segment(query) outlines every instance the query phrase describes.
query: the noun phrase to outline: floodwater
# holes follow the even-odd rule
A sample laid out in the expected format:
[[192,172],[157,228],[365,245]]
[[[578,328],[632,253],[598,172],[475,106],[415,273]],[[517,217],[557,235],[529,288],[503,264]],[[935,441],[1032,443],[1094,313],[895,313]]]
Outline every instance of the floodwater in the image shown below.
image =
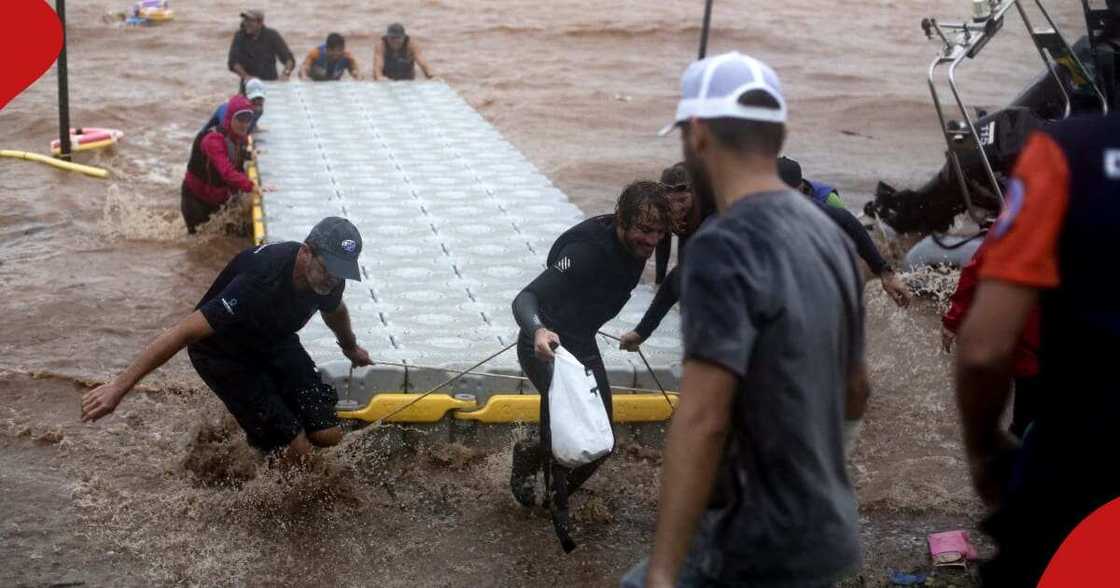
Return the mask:
[[[78,158],[113,171],[112,180],[90,179],[27,162],[0,159],[0,310],[6,322],[0,341],[0,585],[307,584],[413,586],[610,585],[648,549],[653,530],[659,460],[657,448],[627,442],[576,502],[578,552],[563,556],[542,513],[516,509],[506,490],[509,442],[466,448],[435,434],[393,431],[354,435],[310,472],[286,480],[259,467],[215,399],[179,356],[147,379],[113,416],[93,426],[77,423],[79,392],[121,370],[145,343],[190,310],[227,259],[247,243],[215,227],[189,239],[178,215],[178,188],[192,136],[236,84],[224,61],[242,4],[229,0],[176,2],[177,20],[160,28],[124,29],[102,21],[102,14],[125,7],[106,1],[71,3],[69,29],[72,124],[122,129],[127,136],[117,150]],[[421,0],[393,10],[349,0],[276,1],[260,4],[299,57],[331,31],[345,33],[368,78],[373,40],[388,22],[401,20],[423,44],[432,67],[589,214],[608,211],[622,184],[651,175],[680,156],[677,140],[652,136],[672,116],[679,75],[696,51],[702,2]],[[838,185],[851,206],[866,201],[879,178],[901,186],[916,185],[940,166],[942,147],[924,76],[937,46],[922,37],[920,18],[966,16],[970,2],[897,0],[771,3],[716,0],[710,51],[738,49],[768,60],[782,76],[792,115],[787,153],[800,160],[807,175]],[[973,528],[981,511],[969,488],[951,396],[948,358],[939,352],[935,302],[899,311],[872,282],[868,287],[868,351],[875,394],[852,472],[860,493],[866,564],[855,584],[883,585],[888,571],[926,565],[925,534],[952,528]],[[966,99],[988,109],[1006,101],[1040,68],[1018,18],[1009,17],[1005,33],[960,72]],[[1,148],[44,151],[58,130],[53,70],[0,112]],[[1084,30],[1076,2],[1063,2],[1054,15],[1072,37]]]

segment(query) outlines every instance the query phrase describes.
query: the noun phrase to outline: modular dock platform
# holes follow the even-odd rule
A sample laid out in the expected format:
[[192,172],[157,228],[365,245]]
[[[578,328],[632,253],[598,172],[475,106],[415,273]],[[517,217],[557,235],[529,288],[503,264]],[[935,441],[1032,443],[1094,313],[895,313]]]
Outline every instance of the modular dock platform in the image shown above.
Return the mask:
[[[375,421],[453,376],[429,367],[465,369],[514,342],[518,331],[510,306],[517,293],[543,270],[545,258],[554,238],[586,217],[544,175],[447,85],[441,82],[379,83],[345,81],[328,83],[270,83],[258,140],[257,173],[262,184],[275,187],[260,199],[256,227],[258,241],[302,241],[316,221],[331,215],[348,217],[362,232],[364,244],[359,261],[364,281],[347,283],[344,296],[359,341],[376,361],[394,363],[351,370],[332,334],[317,315],[299,335],[326,378],[338,388],[340,415]],[[513,348],[474,371],[494,375],[468,375],[390,420],[415,422],[436,421],[449,411],[457,418],[494,422],[535,420],[537,395],[523,377]],[[616,421],[651,421],[667,419],[669,407],[639,355],[618,350],[617,342],[600,336],[599,343],[612,387],[647,389],[655,393],[616,390]],[[680,356],[679,315],[674,309],[642,348],[659,381],[668,390],[677,390]],[[644,283],[635,290],[626,308],[602,330],[617,336],[635,327],[650,304],[655,290]]]

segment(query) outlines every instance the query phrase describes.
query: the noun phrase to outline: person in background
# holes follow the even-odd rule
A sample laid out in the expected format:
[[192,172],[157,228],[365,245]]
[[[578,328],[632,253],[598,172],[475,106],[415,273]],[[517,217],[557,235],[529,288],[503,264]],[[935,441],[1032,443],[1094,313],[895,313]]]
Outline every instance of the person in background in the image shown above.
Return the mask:
[[417,64],[428,79],[435,77],[424,57],[418,44],[407,35],[403,26],[399,23],[392,23],[388,28],[380,43],[376,43],[374,53],[373,80],[415,80],[415,69]]
[[[264,12],[259,10],[247,10],[241,14],[242,20],[240,28],[234,36],[230,46],[227,65],[230,70],[239,76],[242,86],[251,78],[257,78],[265,81],[288,80],[295,67],[295,59],[283,38],[276,30],[264,26]],[[276,64],[278,60],[284,64],[283,74],[278,74]]]
[[205,222],[237,193],[248,193],[255,190],[255,185],[245,172],[244,168],[248,154],[246,148],[249,127],[257,114],[247,96],[235,95],[228,101],[222,125],[198,132],[192,144],[190,156],[181,189],[181,212],[189,233],[194,235],[197,226]]
[[327,37],[325,43],[309,51],[300,69],[299,75],[300,79],[310,79],[314,81],[331,81],[340,80],[347,71],[354,80],[360,79],[359,69],[356,61],[346,48],[344,37],[337,33],[330,33]]
[[[258,123],[264,111],[265,97],[264,85],[259,79],[251,78],[244,83],[245,89],[243,95],[250,100],[255,114],[248,130],[249,134],[255,133]],[[202,129],[202,133],[214,128],[220,127],[226,113],[228,105],[228,100],[218,107]]]
[[803,178],[802,169],[799,162],[783,155],[779,160],[779,174],[782,179],[799,191],[819,203],[841,208],[845,208],[845,204],[841,198],[837,189],[830,185]]

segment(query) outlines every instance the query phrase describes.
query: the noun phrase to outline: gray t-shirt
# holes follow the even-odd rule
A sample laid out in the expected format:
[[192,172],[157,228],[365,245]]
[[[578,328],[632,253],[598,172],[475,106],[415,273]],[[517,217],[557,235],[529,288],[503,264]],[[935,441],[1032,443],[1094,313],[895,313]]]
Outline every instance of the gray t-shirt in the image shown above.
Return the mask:
[[686,358],[714,363],[739,376],[730,433],[711,504],[702,521],[698,545],[712,546],[705,566],[722,578],[745,581],[752,586],[801,586],[835,580],[861,563],[856,500],[846,473],[842,445],[842,428],[848,375],[863,355],[863,312],[861,280],[852,244],[835,224],[803,196],[792,191],[752,193],[706,223],[690,241],[682,294],[682,326]]

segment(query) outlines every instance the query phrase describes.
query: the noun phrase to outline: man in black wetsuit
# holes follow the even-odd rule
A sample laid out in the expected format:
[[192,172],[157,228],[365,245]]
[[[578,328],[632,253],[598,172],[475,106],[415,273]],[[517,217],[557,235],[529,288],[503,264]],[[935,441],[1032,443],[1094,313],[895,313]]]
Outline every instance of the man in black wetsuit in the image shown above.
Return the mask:
[[[674,210],[673,232],[678,238],[678,265],[666,274],[663,269],[668,265],[670,235],[657,245],[657,281],[661,284],[649,308],[637,326],[620,337],[620,349],[634,352],[655,331],[669,311],[680,299],[680,265],[683,261],[688,239],[699,227],[708,214],[702,212],[699,200],[691,197],[691,188],[684,165],[679,163],[663,171],[663,182],[669,181],[674,194],[687,193],[692,207],[686,215]],[[908,306],[910,299],[910,291],[882,256],[870,236],[856,217],[845,208],[821,202],[806,194],[814,204],[842,229],[855,245],[858,254],[867,264],[873,274],[878,277],[885,293],[900,307]],[[787,184],[800,191],[803,183],[800,165],[794,160],[783,158],[779,162],[780,177]]]
[[245,432],[249,444],[262,452],[278,456],[282,465],[298,464],[311,453],[313,446],[335,446],[343,437],[335,412],[337,395],[333,387],[322,384],[315,365],[295,335],[317,311],[335,334],[343,354],[355,365],[370,365],[369,353],[358,345],[342,295],[346,279],[360,280],[358,261],[362,243],[358,230],[346,219],[327,216],[312,229],[305,242],[277,242],[249,248],[236,255],[223,270],[191,314],[157,337],[118,377],[82,395],[82,421],[94,421],[113,412],[125,395],[144,377],[185,347],[199,376],[223,402]]
[[511,485],[514,498],[524,506],[533,506],[535,474],[545,464],[549,499],[557,532],[563,542],[566,538],[568,496],[589,478],[606,457],[572,470],[551,462],[548,397],[552,373],[553,348],[561,344],[593,373],[608,415],[612,414],[612,394],[596,341],[596,332],[622,309],[640,278],[647,260],[666,231],[669,217],[665,185],[650,181],[636,181],[625,188],[618,200],[615,213],[593,217],[566,231],[555,241],[547,257],[547,268],[512,301],[514,315],[521,329],[517,346],[520,365],[540,394],[540,441],[523,441],[515,445]]

